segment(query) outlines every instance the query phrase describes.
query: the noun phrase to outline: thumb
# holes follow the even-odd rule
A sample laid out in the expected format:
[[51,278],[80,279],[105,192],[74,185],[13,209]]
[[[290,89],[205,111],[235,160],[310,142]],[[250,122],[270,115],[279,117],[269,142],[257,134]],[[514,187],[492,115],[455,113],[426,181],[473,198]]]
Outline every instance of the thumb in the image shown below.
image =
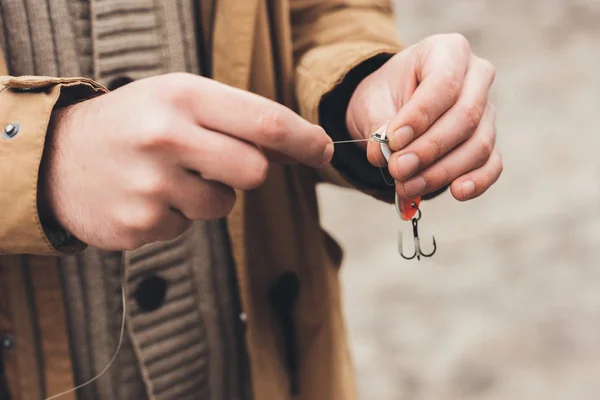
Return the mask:
[[[387,166],[387,158],[383,153],[381,143],[373,140],[368,142],[366,149],[368,161],[373,165],[379,167],[383,167]],[[383,125],[372,131],[369,137],[376,132],[380,134],[380,135],[384,134],[387,140],[387,129],[389,121],[385,121]],[[390,155],[388,152],[388,157]]]
[[[368,139],[375,131],[394,118],[397,112],[395,101],[392,99],[390,91],[386,88],[382,88],[385,90],[377,90],[376,86],[376,82],[372,80],[373,76],[365,79],[359,86],[352,97],[350,101],[346,115],[346,124],[350,134],[353,139]],[[366,142],[361,145],[365,147]]]

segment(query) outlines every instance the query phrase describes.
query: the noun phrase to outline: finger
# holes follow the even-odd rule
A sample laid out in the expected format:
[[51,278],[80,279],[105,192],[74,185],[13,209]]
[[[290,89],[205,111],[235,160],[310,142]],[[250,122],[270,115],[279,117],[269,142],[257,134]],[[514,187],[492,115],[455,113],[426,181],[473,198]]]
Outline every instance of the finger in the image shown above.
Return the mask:
[[286,155],[276,151],[267,150],[263,149],[263,152],[268,161],[272,163],[281,164],[296,164],[299,162],[298,161]]
[[387,166],[387,161],[382,153],[381,148],[381,144],[377,142],[373,141],[369,141],[367,145],[367,158],[370,163],[375,166],[383,167]]
[[[390,173],[398,180],[405,180],[412,175],[428,167],[471,136],[472,136],[479,125],[487,109],[488,94],[494,78],[494,70],[492,65],[487,61],[474,57],[466,77],[463,90],[456,104],[434,123],[426,133],[395,154],[391,163]],[[419,164],[402,165],[407,163],[398,161],[401,156],[414,153]]]
[[461,145],[452,151],[445,157],[416,176],[406,181],[399,182],[397,186],[398,195],[403,198],[409,199],[421,196],[437,190],[449,184],[459,177],[484,165],[490,157],[494,149],[496,136],[494,124],[493,110],[490,106],[475,134]]
[[264,182],[267,174],[269,165],[265,156],[256,146],[229,136],[200,127],[192,126],[185,130],[175,133],[178,137],[178,146],[174,150],[173,156],[178,164],[185,168],[196,171],[206,180],[219,182],[236,189],[247,190],[255,188]]
[[129,204],[122,209],[118,210],[118,217],[120,228],[118,235],[123,244],[123,248],[130,250],[138,248],[148,243],[173,239],[188,229],[191,222],[180,213],[175,211],[167,206],[163,197],[165,186],[161,185],[160,189],[152,191],[154,196],[150,198],[145,196],[133,204]]
[[443,114],[455,104],[461,92],[470,59],[470,49],[467,42],[466,46],[437,46],[430,51],[431,55],[425,59],[425,65],[416,65],[417,73],[420,82],[410,99],[401,109],[390,123],[388,131],[390,148],[394,151],[398,151],[416,138],[420,136]]
[[166,241],[171,240],[179,236],[188,230],[192,226],[192,221],[186,217],[179,211],[175,209],[170,209],[168,216],[168,223],[162,224],[153,231],[154,236],[153,240],[148,240],[148,242],[157,241]]
[[235,203],[236,196],[235,191],[231,188],[218,182],[206,181],[196,174],[182,169],[177,169],[170,180],[166,193],[168,193],[167,203],[174,209],[178,211],[188,220],[213,220],[227,216],[231,211]]
[[224,133],[261,146],[266,149],[279,152],[305,164],[320,167],[331,161],[333,153],[333,145],[331,139],[320,126],[312,124],[305,120],[288,108],[275,102],[254,94],[221,84],[215,81],[205,80],[203,85],[199,85],[194,96],[188,98],[191,104],[197,123],[208,129]]
[[391,151],[387,146],[387,151],[385,155],[382,148],[382,143],[376,140],[373,140],[373,135],[377,135],[377,137],[387,139],[387,131],[388,123],[386,122],[373,131],[368,135],[372,138],[368,141],[359,143],[367,143],[366,147],[367,157],[368,160],[371,164],[380,168],[384,167],[388,165],[388,159],[391,155]]
[[453,182],[450,188],[452,194],[458,201],[465,201],[473,199],[485,193],[498,179],[502,175],[503,167],[502,158],[500,153],[496,148],[488,161],[484,166],[465,175]]
[[[391,119],[396,115],[397,111],[396,101],[392,95],[392,92],[386,88],[377,91],[375,96],[373,90],[361,90],[358,88],[351,97],[346,116],[346,124],[352,137],[365,138],[369,138],[373,132],[380,129],[388,124]],[[376,84],[382,85],[373,81],[376,76],[370,75],[360,83],[367,86]],[[357,145],[364,148],[367,143],[358,141]],[[398,70],[393,72],[400,73]]]

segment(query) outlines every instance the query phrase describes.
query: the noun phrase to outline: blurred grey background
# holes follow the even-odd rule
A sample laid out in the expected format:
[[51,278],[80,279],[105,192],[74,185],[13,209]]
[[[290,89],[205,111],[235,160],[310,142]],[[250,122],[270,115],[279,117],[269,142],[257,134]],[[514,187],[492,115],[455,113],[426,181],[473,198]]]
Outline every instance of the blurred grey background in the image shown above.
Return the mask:
[[409,233],[409,226],[398,221],[393,208],[361,195],[328,186],[320,187],[323,225],[346,248],[346,258],[342,271],[346,311],[362,400],[435,400],[454,399],[583,400],[600,399],[600,152],[600,68],[600,0],[397,0],[398,27],[402,40],[409,45],[433,33],[462,32],[470,41],[477,54],[492,61],[498,69],[492,98],[497,106],[498,141],[504,157],[505,171],[495,188],[479,199],[461,205],[448,194],[423,206],[421,233],[429,250],[429,234],[435,233],[440,248],[433,259],[406,262],[396,254],[396,236],[399,228]]

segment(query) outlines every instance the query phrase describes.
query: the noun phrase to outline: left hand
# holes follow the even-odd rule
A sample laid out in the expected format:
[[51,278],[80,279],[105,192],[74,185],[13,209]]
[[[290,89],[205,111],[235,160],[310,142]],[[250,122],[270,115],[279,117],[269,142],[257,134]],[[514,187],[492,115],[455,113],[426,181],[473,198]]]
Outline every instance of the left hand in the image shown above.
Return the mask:
[[[491,63],[474,55],[467,40],[459,34],[430,36],[394,56],[380,68],[362,81],[353,94],[346,115],[347,126],[353,139],[367,139],[378,128],[386,123],[390,149],[394,152],[390,158],[389,171],[396,181],[396,191],[401,198],[410,199],[425,195],[448,185],[453,196],[460,201],[470,200],[484,193],[499,177],[503,168],[500,153],[496,147],[495,114],[494,107],[487,99],[496,71]],[[378,143],[369,142],[367,148],[368,159],[375,166],[386,165]]]

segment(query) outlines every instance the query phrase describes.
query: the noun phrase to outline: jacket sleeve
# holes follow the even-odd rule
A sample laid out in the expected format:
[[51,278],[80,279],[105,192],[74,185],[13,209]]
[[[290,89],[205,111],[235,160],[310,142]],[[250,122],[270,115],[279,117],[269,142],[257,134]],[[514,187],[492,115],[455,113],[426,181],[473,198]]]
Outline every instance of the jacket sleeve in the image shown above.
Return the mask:
[[45,145],[45,140],[51,114],[55,107],[62,107],[91,98],[107,91],[102,86],[89,79],[81,78],[60,78],[33,76],[13,77],[9,75],[0,49],[0,254],[27,254],[52,255],[75,252],[83,249],[84,245],[75,239],[66,241],[57,249],[49,239],[53,231],[41,225],[38,207],[38,176]]
[[[301,115],[312,122],[321,124],[335,140],[344,136],[346,107],[353,90],[362,79],[403,48],[397,36],[392,7],[390,0],[291,0],[294,53],[296,64],[296,95]],[[382,184],[381,172],[366,161],[365,153],[356,146],[346,145],[352,153],[344,152],[343,160],[335,161],[340,152],[337,146],[333,164],[319,171],[324,180],[343,186],[357,188],[377,198],[388,201],[393,200],[393,189]],[[332,103],[338,107],[323,107],[324,100],[333,95],[338,99]],[[352,172],[365,169],[370,178]],[[330,116],[331,111],[338,115]]]

